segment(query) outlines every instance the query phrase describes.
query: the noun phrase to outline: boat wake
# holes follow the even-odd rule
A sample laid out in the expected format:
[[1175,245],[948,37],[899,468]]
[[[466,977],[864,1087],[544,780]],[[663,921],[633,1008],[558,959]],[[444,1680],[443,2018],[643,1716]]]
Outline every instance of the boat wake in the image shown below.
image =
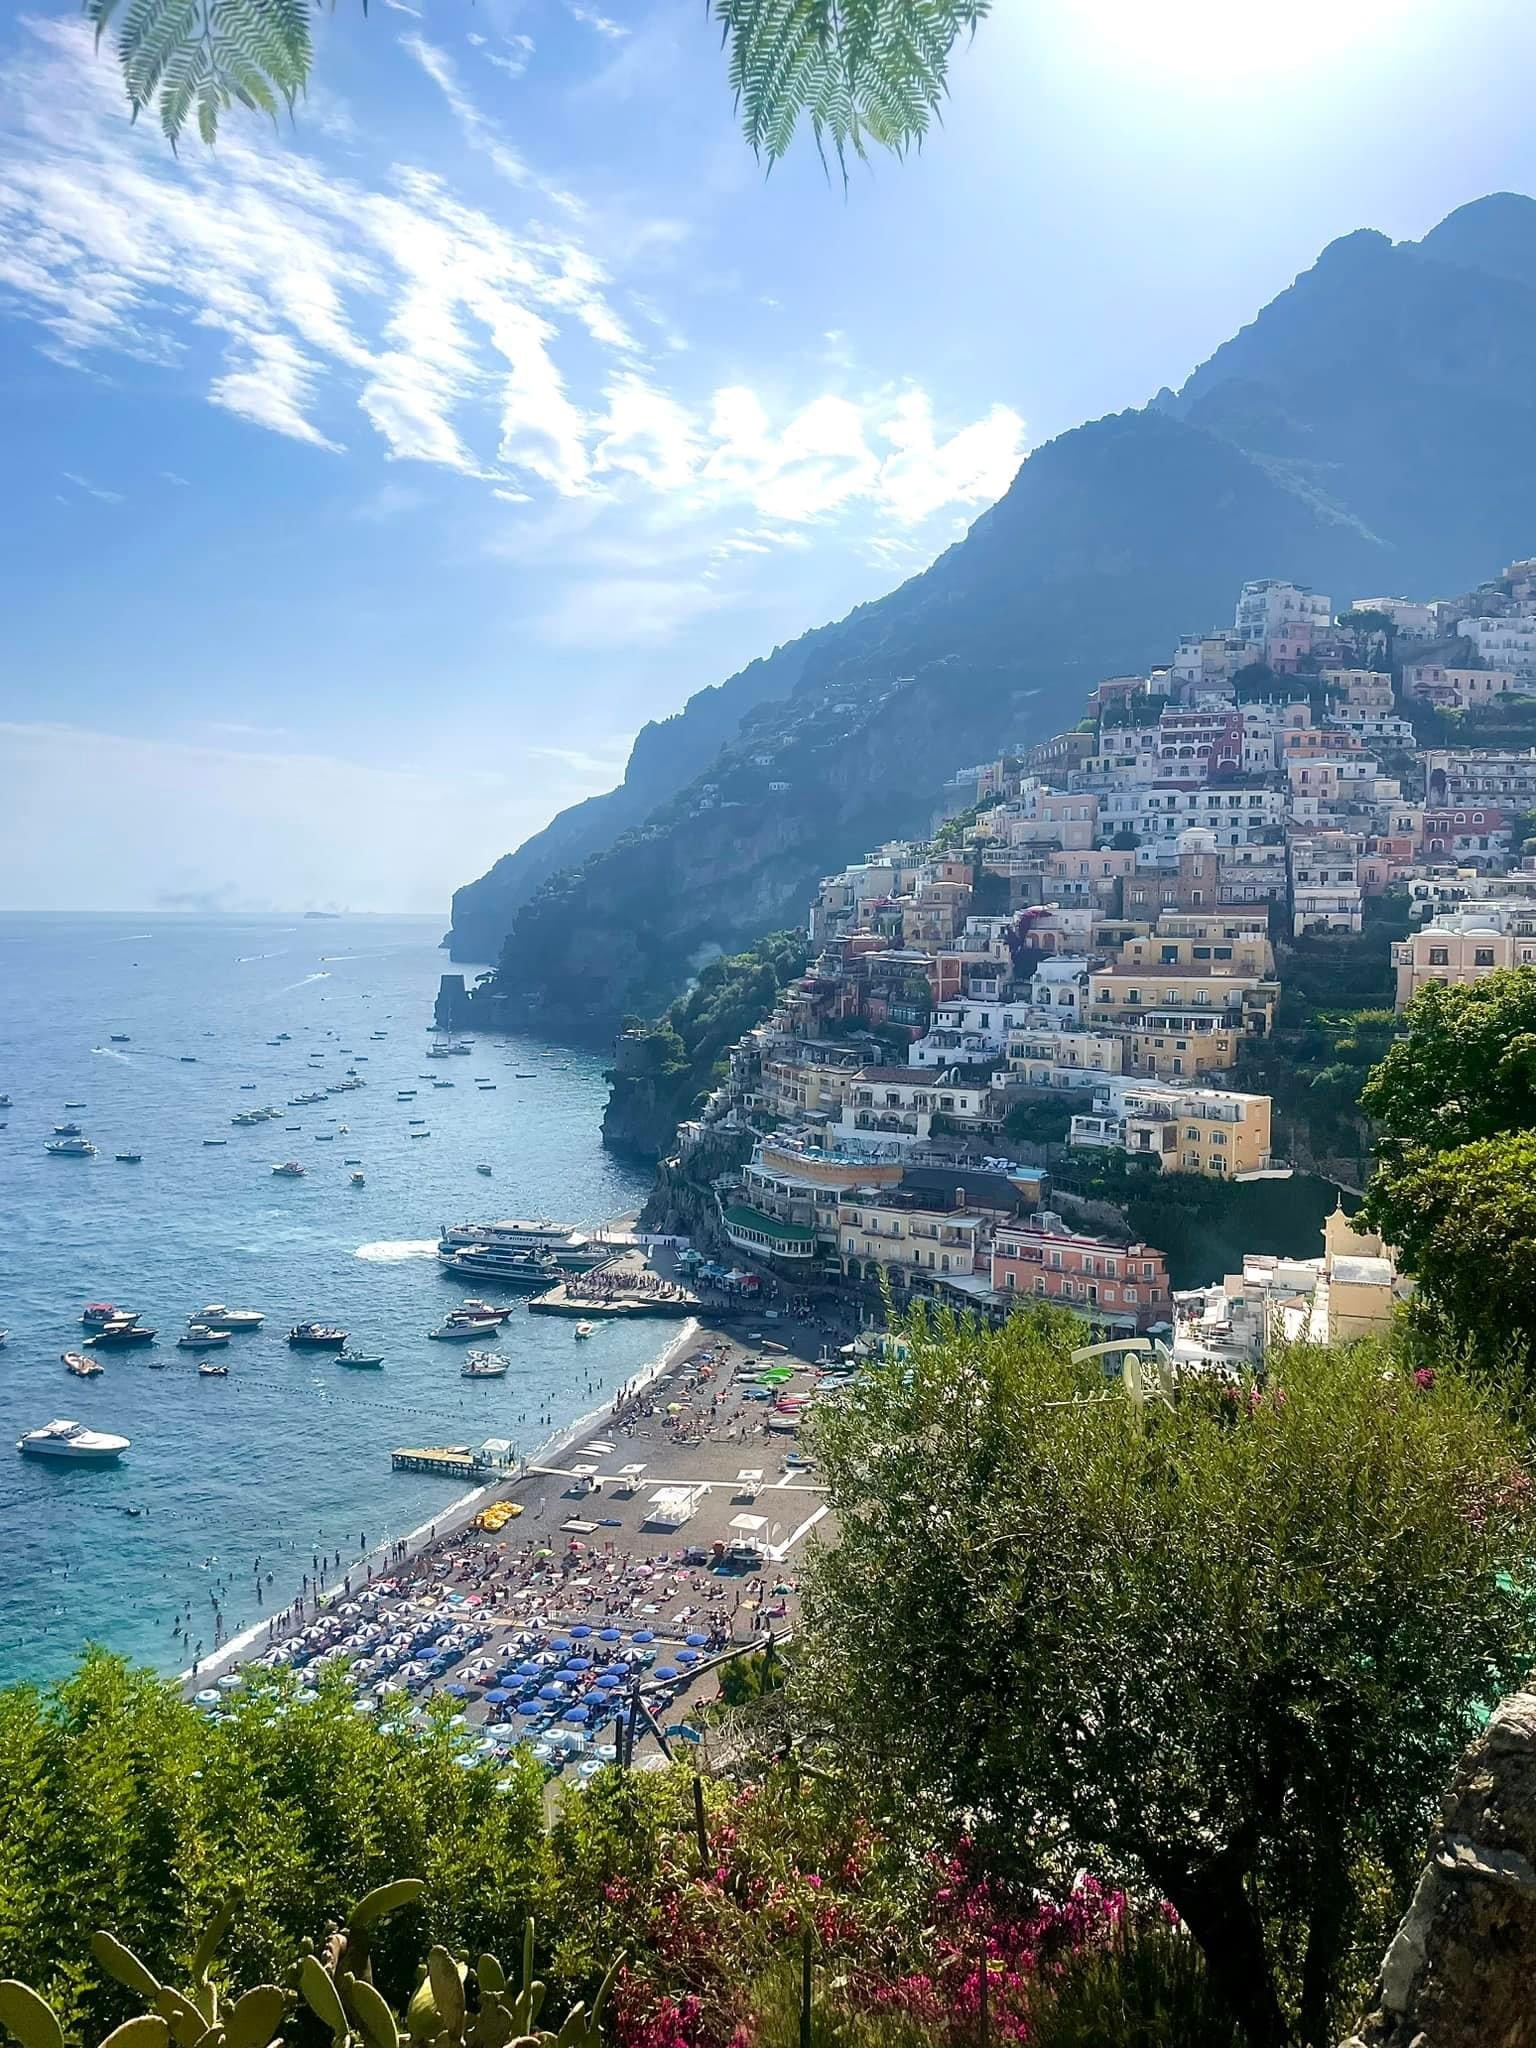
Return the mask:
[[438,1248],[438,1239],[430,1238],[423,1240],[385,1240],[368,1242],[357,1248],[354,1256],[365,1261],[381,1263],[392,1263],[435,1256]]
[[330,978],[329,974],[323,971],[317,971],[303,977],[291,984],[287,985],[276,993],[287,993],[318,981]]
[[93,1055],[111,1058],[126,1064],[132,1063],[128,1055],[122,1053],[114,1048],[106,1046],[98,1046],[91,1048]]
[[250,964],[283,957],[288,953],[291,949],[280,949],[276,952],[247,956],[236,956],[235,964]]

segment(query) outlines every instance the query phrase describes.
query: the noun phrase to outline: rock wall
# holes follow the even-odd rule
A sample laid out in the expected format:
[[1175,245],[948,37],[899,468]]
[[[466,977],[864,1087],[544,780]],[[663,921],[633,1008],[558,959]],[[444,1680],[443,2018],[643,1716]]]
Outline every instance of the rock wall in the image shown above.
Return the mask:
[[1536,1690],[1528,1689],[1505,1698],[1464,1758],[1442,1807],[1442,1817],[1412,1901],[1384,1959],[1371,2013],[1343,2048],[1536,2048]]

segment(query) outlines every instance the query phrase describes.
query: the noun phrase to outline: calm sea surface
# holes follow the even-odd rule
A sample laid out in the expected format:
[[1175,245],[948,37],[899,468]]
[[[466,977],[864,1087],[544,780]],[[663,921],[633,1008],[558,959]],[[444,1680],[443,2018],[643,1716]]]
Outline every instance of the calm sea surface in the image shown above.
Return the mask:
[[[441,1273],[433,1256],[440,1223],[545,1214],[591,1226],[639,1204],[646,1180],[601,1151],[602,1060],[527,1040],[478,1038],[469,1057],[427,1060],[441,921],[50,917],[0,918],[0,1174],[0,1531],[0,1681],[59,1673],[91,1639],[171,1670],[186,1662],[170,1630],[179,1613],[212,1649],[211,1591],[222,1579],[227,1633],[287,1603],[316,1550],[343,1554],[417,1527],[463,1492],[457,1484],[391,1472],[392,1447],[511,1436],[524,1451],[610,1394],[665,1346],[667,1326],[601,1329],[590,1343],[573,1343],[570,1324],[517,1313],[498,1343],[513,1369],[502,1381],[462,1381],[462,1345],[429,1342],[427,1332],[467,1290]],[[65,1373],[59,1353],[80,1344],[82,1304],[96,1298],[135,1308],[160,1334],[153,1371],[142,1348],[104,1353],[104,1374],[86,1382]],[[133,1446],[115,1468],[69,1470],[18,1456],[16,1436],[61,1415],[123,1433]],[[203,1380],[174,1340],[192,1312],[210,1301],[265,1310],[266,1326],[221,1350],[229,1378]],[[289,1351],[286,1330],[306,1318],[335,1320],[386,1360],[382,1372],[350,1372],[325,1355]],[[53,1125],[74,1120],[100,1149],[90,1160],[45,1155]],[[299,1109],[289,1099],[340,1080],[353,1064],[368,1086]],[[233,1128],[236,1111],[272,1103],[285,1113],[265,1126]],[[276,1581],[258,1608],[252,1570],[257,1555]],[[308,1169],[302,1180],[274,1179],[271,1165],[293,1157]]]

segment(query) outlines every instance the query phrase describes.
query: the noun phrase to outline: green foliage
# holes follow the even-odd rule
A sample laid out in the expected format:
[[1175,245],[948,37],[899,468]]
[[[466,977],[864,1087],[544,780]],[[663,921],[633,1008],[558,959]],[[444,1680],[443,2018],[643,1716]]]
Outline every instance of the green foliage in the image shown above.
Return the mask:
[[[800,122],[808,121],[824,162],[829,145],[846,177],[849,153],[863,158],[870,142],[899,154],[922,140],[942,103],[953,45],[988,13],[991,0],[708,0],[729,50],[729,74],[749,144],[771,164],[784,155]],[[236,104],[275,118],[280,102],[291,112],[308,81],[313,54],[308,0],[83,0],[98,37],[116,20],[118,57],[133,116],[157,107],[162,129],[174,147],[193,112],[204,143],[214,143],[221,114]]]
[[1058,1100],[1036,1097],[1018,1101],[1008,1110],[1003,1127],[1005,1136],[1011,1141],[1047,1144],[1064,1142],[1070,1128],[1072,1112],[1071,1106]]
[[1536,1128],[1536,969],[1521,968],[1496,972],[1475,983],[1456,986],[1432,984],[1421,990],[1405,1012],[1405,1033],[1372,1074],[1361,1099],[1391,1145],[1412,1145],[1441,1150],[1509,1130]]
[[1156,1925],[1134,1930],[1107,1949],[1091,1949],[1072,1959],[1055,1978],[1051,1996],[1030,2036],[1030,2048],[1240,2048],[1240,2034],[1215,1994],[1199,1950],[1182,1929]]
[[798,123],[807,119],[824,162],[829,144],[846,178],[849,152],[863,158],[869,141],[900,154],[923,138],[942,101],[949,58],[958,35],[974,28],[989,10],[991,0],[711,0],[730,50],[730,77],[749,144],[772,164],[785,153]]
[[814,1445],[841,1535],[814,1556],[796,1692],[849,1776],[966,1816],[994,1865],[1030,1869],[1077,1858],[1169,1898],[1202,1948],[1214,1984],[1253,2044],[1324,2043],[1384,1934],[1380,1872],[1406,1877],[1475,1708],[1525,1672],[1534,1645],[1530,1613],[1514,1589],[1536,1573],[1536,1532],[1518,1438],[1453,1371],[1423,1382],[1384,1344],[1283,1352],[1266,1388],[1186,1383],[1174,1403],[1139,1412],[1119,1394],[1082,1406],[1103,1382],[1068,1356],[1081,1328],[1068,1317],[1024,1310],[996,1333],[944,1318],[911,1320],[905,1359],[876,1363],[813,1423]]
[[174,148],[189,117],[195,113],[199,134],[207,145],[215,140],[221,113],[235,103],[275,119],[280,101],[290,112],[307,81],[312,55],[308,0],[84,0],[84,10],[100,38],[115,20],[117,27],[117,52],[133,117],[156,106],[163,132]]

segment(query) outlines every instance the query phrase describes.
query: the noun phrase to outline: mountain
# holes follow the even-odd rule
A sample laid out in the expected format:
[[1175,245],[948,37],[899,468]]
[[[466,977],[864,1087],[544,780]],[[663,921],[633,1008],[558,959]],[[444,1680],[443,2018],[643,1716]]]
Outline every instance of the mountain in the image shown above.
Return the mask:
[[455,950],[488,958],[500,932],[497,1014],[559,1034],[601,1042],[626,1011],[658,1011],[700,961],[798,919],[818,877],[880,839],[921,829],[957,767],[1071,725],[1096,680],[1167,659],[1178,634],[1226,619],[1244,578],[1280,574],[1347,600],[1376,592],[1454,593],[1536,546],[1530,479],[1536,454],[1536,201],[1504,193],[1459,209],[1416,245],[1365,230],[1342,238],[1172,394],[1064,434],[1029,456],[1005,496],[927,570],[885,597],[776,651],[639,736],[622,788],[575,808],[455,899]]

